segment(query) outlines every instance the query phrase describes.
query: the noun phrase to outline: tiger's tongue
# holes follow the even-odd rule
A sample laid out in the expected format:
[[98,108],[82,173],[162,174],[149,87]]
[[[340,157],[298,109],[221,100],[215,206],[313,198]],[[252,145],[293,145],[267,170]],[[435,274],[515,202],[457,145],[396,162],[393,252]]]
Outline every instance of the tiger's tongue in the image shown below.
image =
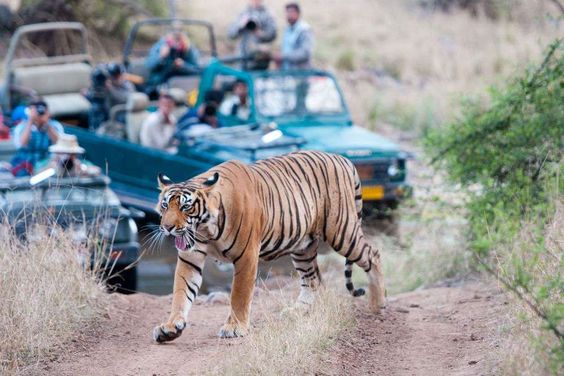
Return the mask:
[[184,250],[186,247],[186,242],[184,237],[182,236],[178,236],[176,237],[175,238],[175,244],[176,248],[181,249],[179,250]]

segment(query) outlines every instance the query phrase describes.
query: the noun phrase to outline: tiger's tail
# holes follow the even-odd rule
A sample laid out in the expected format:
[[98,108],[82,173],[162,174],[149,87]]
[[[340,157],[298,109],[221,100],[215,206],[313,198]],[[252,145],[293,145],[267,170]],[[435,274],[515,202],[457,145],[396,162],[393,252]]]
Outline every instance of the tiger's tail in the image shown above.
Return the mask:
[[[346,287],[350,294],[355,297],[361,296],[365,294],[365,290],[362,288],[355,289],[352,280],[352,271],[354,262],[346,259],[344,272],[345,276]],[[359,221],[359,225],[362,218],[362,195],[361,182],[358,173],[353,166],[354,173],[355,189],[355,205]]]
[[350,294],[354,297],[356,297],[361,296],[365,294],[365,290],[362,288],[355,289],[352,280],[352,276],[353,262],[347,259],[345,263],[345,269],[344,273],[345,277],[346,287]]

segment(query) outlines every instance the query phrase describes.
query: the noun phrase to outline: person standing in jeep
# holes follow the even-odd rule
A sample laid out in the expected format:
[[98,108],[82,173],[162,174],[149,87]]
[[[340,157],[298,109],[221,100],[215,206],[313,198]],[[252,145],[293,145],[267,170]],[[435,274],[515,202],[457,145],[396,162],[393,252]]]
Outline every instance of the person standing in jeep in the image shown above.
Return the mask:
[[285,6],[288,25],[284,33],[282,42],[281,51],[274,54],[273,59],[281,69],[306,69],[311,66],[311,62],[313,47],[313,37],[311,27],[304,21],[300,20],[301,12],[300,6],[296,3],[289,3]]
[[[240,53],[242,57],[250,57],[256,52],[261,50],[261,45],[272,42],[276,37],[276,24],[271,12],[264,5],[262,0],[250,0],[248,5],[239,15],[230,27],[228,31],[228,37],[231,39],[241,38],[239,47]],[[242,68],[247,70],[251,65],[243,58]]]

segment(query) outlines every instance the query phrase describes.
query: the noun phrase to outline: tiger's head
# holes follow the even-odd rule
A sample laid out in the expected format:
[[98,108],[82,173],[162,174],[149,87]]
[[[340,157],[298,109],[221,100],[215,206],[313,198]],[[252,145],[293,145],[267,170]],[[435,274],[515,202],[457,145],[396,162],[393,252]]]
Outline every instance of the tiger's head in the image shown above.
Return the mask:
[[161,214],[160,231],[167,236],[174,236],[176,248],[181,251],[190,249],[194,246],[197,234],[200,239],[202,235],[202,227],[207,228],[211,220],[217,216],[213,215],[217,211],[209,197],[209,192],[219,179],[219,175],[216,171],[213,175],[201,184],[197,184],[190,181],[183,183],[175,184],[165,175],[159,174],[158,181],[161,192],[159,196],[159,202],[156,209]]

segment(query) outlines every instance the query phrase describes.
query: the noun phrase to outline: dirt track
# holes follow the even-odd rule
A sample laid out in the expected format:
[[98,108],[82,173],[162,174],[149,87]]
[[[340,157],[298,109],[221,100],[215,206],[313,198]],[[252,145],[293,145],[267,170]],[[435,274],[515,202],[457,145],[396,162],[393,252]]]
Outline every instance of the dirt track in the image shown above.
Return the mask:
[[[475,281],[464,283],[454,287],[440,287],[418,291],[391,297],[388,307],[382,315],[375,316],[368,311],[365,299],[356,301],[357,326],[338,341],[318,370],[316,374],[345,375],[361,375],[374,373],[388,375],[481,375],[491,373],[490,355],[495,351],[498,334],[495,329],[495,319],[503,308],[505,297],[497,290]],[[224,302],[211,305],[197,304],[190,314],[190,326],[179,339],[164,346],[153,343],[150,335],[153,326],[166,317],[170,298],[138,294],[130,296],[115,296],[112,307],[101,329],[84,335],[67,354],[43,367],[41,374],[58,375],[181,375],[206,373],[230,346],[235,346],[245,339],[219,340],[215,334],[227,315],[228,307]],[[277,313],[259,312],[255,303],[253,317]],[[260,319],[254,322],[255,330],[260,330]],[[255,300],[263,298],[259,293]]]

